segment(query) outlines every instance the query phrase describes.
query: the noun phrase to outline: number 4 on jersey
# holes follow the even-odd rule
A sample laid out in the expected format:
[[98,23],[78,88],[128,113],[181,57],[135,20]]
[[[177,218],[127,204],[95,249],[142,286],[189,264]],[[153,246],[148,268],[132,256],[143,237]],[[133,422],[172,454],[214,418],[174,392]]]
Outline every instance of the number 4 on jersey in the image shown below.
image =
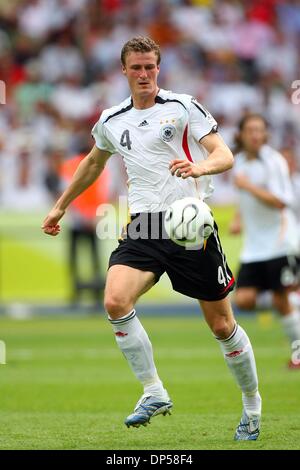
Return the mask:
[[120,145],[123,147],[127,147],[129,151],[130,149],[131,151],[131,147],[132,141],[130,140],[129,131],[127,128],[122,134],[120,141]]

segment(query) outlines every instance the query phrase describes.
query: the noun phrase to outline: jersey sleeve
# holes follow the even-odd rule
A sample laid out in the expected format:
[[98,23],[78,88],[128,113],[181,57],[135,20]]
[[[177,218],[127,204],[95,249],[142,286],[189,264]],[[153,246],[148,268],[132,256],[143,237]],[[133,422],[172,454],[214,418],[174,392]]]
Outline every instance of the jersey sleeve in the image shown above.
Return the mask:
[[273,160],[269,167],[268,190],[282,202],[287,206],[291,206],[294,202],[294,195],[288,167],[287,163],[282,156],[278,154]]
[[100,118],[96,123],[92,129],[91,133],[93,137],[95,140],[96,147],[100,149],[108,152],[112,154],[116,153],[117,151],[112,144],[107,138],[105,134],[105,129],[103,123]]
[[204,137],[212,132],[217,132],[218,128],[218,124],[211,114],[194,98],[191,99],[189,122],[190,126],[191,132],[194,138],[198,141]]

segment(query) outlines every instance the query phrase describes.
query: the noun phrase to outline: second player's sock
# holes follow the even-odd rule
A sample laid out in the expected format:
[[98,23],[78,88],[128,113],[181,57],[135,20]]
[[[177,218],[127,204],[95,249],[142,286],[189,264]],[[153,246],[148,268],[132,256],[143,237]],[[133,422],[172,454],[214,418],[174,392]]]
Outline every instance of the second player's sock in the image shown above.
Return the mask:
[[270,291],[263,291],[257,295],[256,304],[256,308],[260,310],[268,310],[272,309],[273,305],[273,301],[272,292]]
[[247,414],[261,414],[261,398],[258,392],[258,382],[256,366],[253,350],[249,339],[245,331],[240,326],[236,324],[233,332],[227,339],[223,340],[218,339],[222,351],[226,362],[242,391],[243,403]]
[[164,399],[168,399],[168,394],[158,376],[153,357],[152,345],[146,332],[136,315],[135,310],[132,310],[129,314],[117,320],[108,319],[112,325],[117,343],[120,349],[127,360],[136,377],[144,385],[144,392]]
[[300,320],[298,312],[295,310],[289,314],[281,317],[283,326],[286,334],[288,337],[291,343],[297,340],[300,340]]

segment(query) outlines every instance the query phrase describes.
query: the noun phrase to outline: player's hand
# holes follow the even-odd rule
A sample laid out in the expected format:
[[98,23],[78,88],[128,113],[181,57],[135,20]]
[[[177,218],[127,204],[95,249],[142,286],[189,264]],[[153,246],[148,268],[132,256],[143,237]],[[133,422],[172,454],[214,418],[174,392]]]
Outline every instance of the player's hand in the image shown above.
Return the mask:
[[189,160],[185,160],[175,159],[177,160],[172,160],[169,165],[169,168],[172,174],[182,178],[185,179],[188,177],[192,177],[196,178],[203,175],[204,173],[199,165],[191,162]]
[[249,190],[251,186],[251,184],[248,178],[244,174],[240,173],[235,176],[234,181],[235,185],[240,189]]
[[58,235],[60,232],[60,226],[58,223],[60,219],[64,216],[65,212],[65,211],[60,209],[54,208],[54,210],[53,208],[45,219],[41,228],[44,232],[45,233],[49,235],[54,236]]
[[229,228],[229,233],[232,235],[239,235],[242,231],[242,225],[240,220],[234,220],[230,223]]

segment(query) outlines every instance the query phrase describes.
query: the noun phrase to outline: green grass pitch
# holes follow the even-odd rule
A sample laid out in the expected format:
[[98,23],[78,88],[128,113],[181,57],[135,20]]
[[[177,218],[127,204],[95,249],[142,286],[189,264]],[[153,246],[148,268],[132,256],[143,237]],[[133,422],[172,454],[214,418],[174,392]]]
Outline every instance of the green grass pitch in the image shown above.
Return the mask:
[[[110,326],[104,316],[40,318],[24,321],[0,317],[0,340],[5,341],[7,348],[7,365],[0,365],[0,449],[192,449],[300,449],[300,371],[287,371],[285,366],[289,356],[289,349],[277,318],[268,314],[240,319],[240,323],[245,326],[255,348],[259,372],[264,411],[261,436],[258,442],[238,443],[231,440],[241,412],[240,394],[228,371],[215,341],[201,318],[184,317],[184,304],[181,318],[164,318],[163,302],[184,302],[188,299],[171,292],[169,280],[164,279],[144,297],[145,301],[162,303],[160,317],[142,319],[153,343],[158,370],[174,402],[173,416],[154,418],[147,428],[127,429],[123,423],[124,419],[132,410],[141,393],[141,389],[117,347]],[[66,260],[66,224],[60,237],[52,239],[42,234],[39,228],[45,214],[0,214],[0,302],[9,303],[41,302],[59,304],[68,299],[69,284]],[[228,224],[234,208],[219,208],[214,211],[220,230],[223,246],[232,269],[236,271],[241,243],[240,237],[233,238],[228,235]],[[108,240],[102,247],[104,274],[109,253],[117,243]],[[86,273],[89,266],[83,266]]]
[[240,417],[241,405],[240,393],[234,383],[220,353],[218,346],[201,318],[190,317],[184,318],[184,311],[182,318],[144,317],[143,322],[153,343],[158,370],[174,402],[173,416],[153,418],[150,427],[128,430],[123,423],[124,419],[132,410],[141,393],[141,389],[117,348],[110,326],[104,316],[89,317],[38,318],[18,321],[0,316],[0,339],[5,341],[7,348],[7,365],[0,365],[0,420],[1,424],[0,449],[152,449],[300,449],[300,371],[287,371],[286,366],[289,354],[289,349],[282,332],[278,319],[267,314],[250,318],[240,317],[240,324],[245,327],[252,340],[256,352],[264,410],[261,437],[257,442],[233,442],[233,434]]

